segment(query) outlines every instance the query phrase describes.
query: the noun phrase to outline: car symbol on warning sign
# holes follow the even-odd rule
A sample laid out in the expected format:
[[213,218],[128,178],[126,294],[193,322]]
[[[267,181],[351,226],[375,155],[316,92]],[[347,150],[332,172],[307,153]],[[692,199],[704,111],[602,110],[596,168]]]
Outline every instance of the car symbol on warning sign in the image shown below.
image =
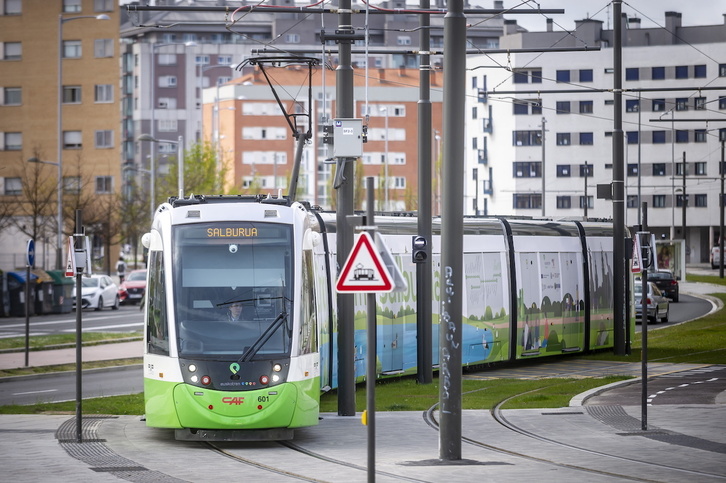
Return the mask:
[[391,292],[395,288],[392,278],[375,246],[371,237],[367,232],[363,232],[358,235],[353,248],[341,272],[336,284],[336,291],[349,293],[362,292]]

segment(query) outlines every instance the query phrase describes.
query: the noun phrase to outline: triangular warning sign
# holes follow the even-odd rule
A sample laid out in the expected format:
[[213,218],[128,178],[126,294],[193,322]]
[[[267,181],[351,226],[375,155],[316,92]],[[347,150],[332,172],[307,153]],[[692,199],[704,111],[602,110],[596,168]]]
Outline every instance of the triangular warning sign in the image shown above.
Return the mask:
[[631,273],[642,273],[641,248],[639,238],[636,234],[633,240],[633,247],[631,267]]
[[76,275],[76,268],[74,252],[73,241],[73,237],[69,237],[68,242],[67,260],[66,264],[65,277],[72,277]]
[[352,250],[345,263],[336,284],[336,291],[345,293],[368,292],[391,292],[394,288],[391,276],[386,268],[380,255],[375,248],[372,238],[366,231],[357,235],[357,239]]

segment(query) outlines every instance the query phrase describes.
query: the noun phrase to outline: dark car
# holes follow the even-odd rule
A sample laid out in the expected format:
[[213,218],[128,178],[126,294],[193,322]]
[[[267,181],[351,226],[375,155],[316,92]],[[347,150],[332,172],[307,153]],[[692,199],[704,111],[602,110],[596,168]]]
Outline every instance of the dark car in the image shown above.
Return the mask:
[[648,280],[654,283],[660,290],[664,296],[670,299],[674,302],[679,302],[679,284],[672,272],[664,270],[659,270],[657,271],[648,273]]
[[147,270],[133,270],[125,278],[124,282],[120,286],[118,292],[121,304],[135,304],[140,302],[144,295],[146,287],[146,282]]

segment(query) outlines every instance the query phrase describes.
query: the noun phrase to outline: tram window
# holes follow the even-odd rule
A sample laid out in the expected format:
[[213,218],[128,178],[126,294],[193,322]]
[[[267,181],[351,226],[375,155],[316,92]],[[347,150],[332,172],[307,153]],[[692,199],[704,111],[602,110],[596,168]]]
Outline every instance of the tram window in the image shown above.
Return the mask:
[[151,251],[149,254],[149,281],[146,292],[146,308],[148,315],[148,346],[149,352],[168,355],[169,351],[169,346],[166,310],[166,299],[164,279],[164,266],[162,253],[158,251]]

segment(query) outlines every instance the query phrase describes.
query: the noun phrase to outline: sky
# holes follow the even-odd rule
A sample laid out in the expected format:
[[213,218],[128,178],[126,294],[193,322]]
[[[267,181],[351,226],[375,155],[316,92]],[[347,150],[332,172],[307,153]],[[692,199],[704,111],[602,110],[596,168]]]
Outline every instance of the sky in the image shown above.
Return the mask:
[[[622,12],[628,15],[628,18],[637,17],[641,19],[641,28],[652,28],[665,25],[665,11],[681,12],[682,26],[723,24],[726,11],[726,0],[692,0],[685,2],[681,0],[622,0]],[[575,21],[590,18],[603,21],[603,27],[612,29],[612,14],[613,8],[610,0],[504,0],[504,8],[534,8],[538,6],[543,9],[565,9],[565,14],[552,15],[555,30],[574,30]],[[534,14],[527,15],[505,16],[510,19],[516,19],[518,24],[532,31],[546,31],[546,21],[544,17]],[[470,0],[470,4],[493,9],[494,0]]]

